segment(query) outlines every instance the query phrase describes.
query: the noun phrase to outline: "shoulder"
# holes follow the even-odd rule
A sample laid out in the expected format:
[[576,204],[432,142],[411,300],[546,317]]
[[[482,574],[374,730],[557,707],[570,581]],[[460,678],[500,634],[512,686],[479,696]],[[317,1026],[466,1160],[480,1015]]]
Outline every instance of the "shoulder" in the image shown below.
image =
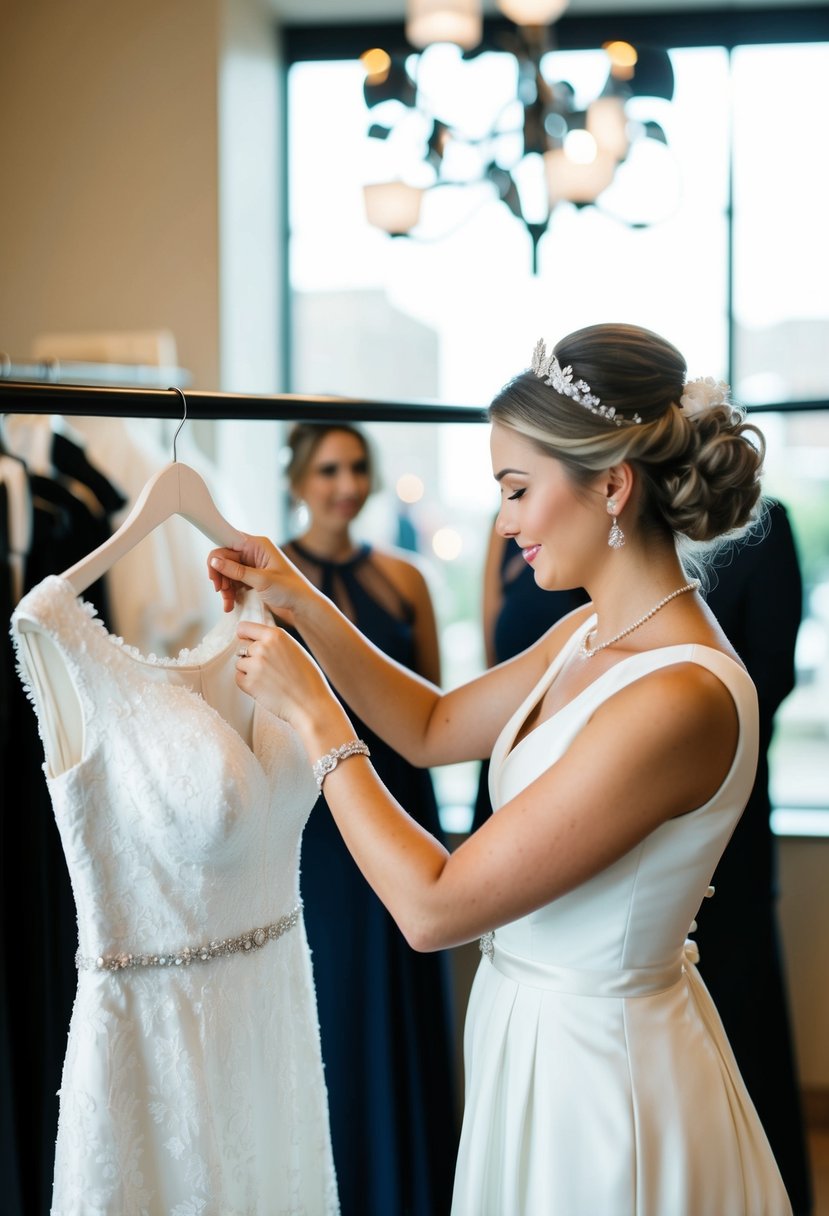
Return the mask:
[[380,547],[374,546],[371,552],[372,559],[392,583],[400,594],[409,599],[420,598],[424,593],[428,594],[428,588],[425,565],[419,555],[390,546]]
[[699,657],[683,658],[646,671],[624,685],[603,703],[598,712],[624,720],[626,734],[648,735],[652,746],[693,748],[694,743],[703,747],[736,729],[740,715],[741,693],[753,689],[752,682],[744,666],[725,651],[705,648],[707,654],[714,656],[710,665]]

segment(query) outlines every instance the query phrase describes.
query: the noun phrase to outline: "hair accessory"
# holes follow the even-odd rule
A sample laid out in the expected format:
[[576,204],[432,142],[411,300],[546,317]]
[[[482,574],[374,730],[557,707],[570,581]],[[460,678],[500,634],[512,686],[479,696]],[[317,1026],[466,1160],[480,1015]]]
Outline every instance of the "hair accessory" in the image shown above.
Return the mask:
[[340,760],[359,755],[370,756],[370,750],[363,740],[355,739],[324,754],[319,760],[314,763],[312,770],[319,789],[321,790],[325,777],[336,768]]
[[[591,658],[600,651],[611,646],[637,629],[652,617],[662,608],[672,600],[685,593],[698,590],[701,584],[699,580],[694,579],[666,596],[658,602],[646,613],[632,624],[609,639],[595,647],[590,647],[588,639],[591,634],[585,634],[581,642],[578,653],[580,658],[585,659]],[[590,632],[595,635],[596,630]]]
[[730,391],[730,386],[726,383],[709,376],[697,378],[686,383],[679,401],[684,414],[689,418],[697,416],[716,406],[730,403],[728,398]]
[[539,339],[534,349],[531,366],[531,370],[547,384],[562,394],[569,397],[588,410],[617,426],[642,423],[641,417],[636,413],[629,419],[617,413],[615,407],[601,405],[599,397],[592,393],[590,386],[583,379],[575,380],[571,365],[562,368],[556,356],[552,351],[548,356],[543,339]]

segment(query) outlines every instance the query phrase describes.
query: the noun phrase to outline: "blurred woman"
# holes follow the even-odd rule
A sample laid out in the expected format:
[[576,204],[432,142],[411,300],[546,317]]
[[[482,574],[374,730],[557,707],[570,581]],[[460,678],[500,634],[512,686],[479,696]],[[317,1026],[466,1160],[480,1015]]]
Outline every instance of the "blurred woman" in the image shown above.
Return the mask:
[[[334,1152],[343,1216],[439,1216],[449,1210],[458,1134],[449,960],[447,953],[420,954],[412,950],[352,859],[326,806],[315,807],[303,835],[301,881],[306,928],[312,951]],[[354,426],[337,423],[298,423],[289,434],[288,482],[295,501],[304,505],[307,526],[284,546],[292,561],[384,653],[437,685],[440,681],[439,647],[432,601],[422,572],[408,556],[355,539],[352,528],[376,483],[373,457],[366,436]],[[384,782],[429,832],[443,839],[430,771],[412,766],[361,722],[359,728]]]

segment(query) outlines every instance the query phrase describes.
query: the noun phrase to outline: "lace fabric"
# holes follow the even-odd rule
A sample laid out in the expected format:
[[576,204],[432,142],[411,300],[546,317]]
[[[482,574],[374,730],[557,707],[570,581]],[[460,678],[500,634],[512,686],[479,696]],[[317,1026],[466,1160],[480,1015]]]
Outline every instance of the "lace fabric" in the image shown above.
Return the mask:
[[[24,623],[49,639],[75,690],[84,721],[83,755],[47,782],[75,894],[81,956],[167,950],[171,944],[209,942],[274,922],[274,913],[299,903],[299,846],[302,832],[318,791],[296,734],[264,711],[255,713],[246,739],[210,701],[235,682],[235,618],[230,613],[205,642],[171,660],[141,655],[111,634],[63,580],[52,575],[22,599],[11,622],[20,669],[39,720],[49,712],[48,691],[32,682],[19,634]],[[255,950],[230,952],[201,965],[135,968],[122,978],[104,969],[80,970],[61,1084],[52,1216],[141,1216],[148,1211],[173,1216],[269,1216],[280,1210],[334,1215],[338,1209],[310,956],[301,913],[291,931]],[[257,611],[253,597],[244,609],[249,618]]]

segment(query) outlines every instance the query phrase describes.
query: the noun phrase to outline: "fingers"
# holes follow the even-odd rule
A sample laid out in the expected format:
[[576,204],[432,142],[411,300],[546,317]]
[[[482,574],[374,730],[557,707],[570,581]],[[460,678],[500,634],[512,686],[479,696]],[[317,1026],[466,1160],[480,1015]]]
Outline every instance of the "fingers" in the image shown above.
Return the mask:
[[276,630],[279,627],[249,620],[244,620],[239,622],[236,632],[237,636],[240,640],[240,647],[265,637]]

